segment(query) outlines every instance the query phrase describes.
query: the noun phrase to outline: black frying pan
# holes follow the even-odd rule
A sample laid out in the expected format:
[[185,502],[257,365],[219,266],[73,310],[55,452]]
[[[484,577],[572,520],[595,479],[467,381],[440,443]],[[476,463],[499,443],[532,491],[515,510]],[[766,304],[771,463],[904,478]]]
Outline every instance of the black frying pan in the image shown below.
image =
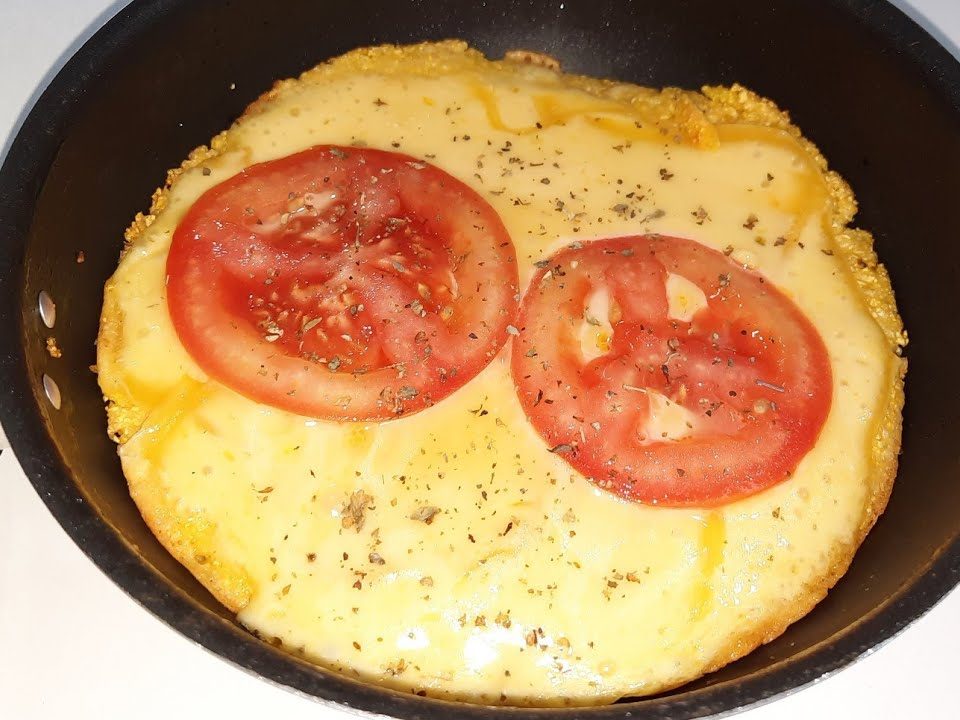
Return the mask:
[[[486,0],[485,4],[443,0],[339,1],[140,0],[109,22],[64,66],[26,119],[0,171],[0,354],[0,419],[20,463],[53,514],[79,546],[131,596],[181,632],[242,667],[308,694],[358,708],[408,718],[473,717],[695,718],[731,710],[801,686],[855,659],[923,613],[960,580],[960,396],[957,383],[960,247],[960,64],[894,7],[875,0],[739,0],[644,0]],[[228,123],[274,81],[359,45],[461,37],[495,57],[512,48],[539,49],[559,58],[568,70],[658,86],[740,82],[781,103],[855,189],[862,206],[857,222],[875,233],[878,251],[891,273],[911,342],[903,452],[893,498],[846,575],[820,606],[776,641],[702,680],[661,696],[592,710],[502,710],[435,701],[364,685],[289,656],[243,631],[224,609],[153,539],[128,495],[113,444],[106,438],[101,396],[91,371],[103,282],[115,268],[124,228],[173,164]],[[61,360],[49,357],[36,299],[44,289],[56,300]],[[46,372],[59,385],[63,405],[56,411],[47,399],[41,379]],[[77,266],[74,255],[82,248],[87,262]]]

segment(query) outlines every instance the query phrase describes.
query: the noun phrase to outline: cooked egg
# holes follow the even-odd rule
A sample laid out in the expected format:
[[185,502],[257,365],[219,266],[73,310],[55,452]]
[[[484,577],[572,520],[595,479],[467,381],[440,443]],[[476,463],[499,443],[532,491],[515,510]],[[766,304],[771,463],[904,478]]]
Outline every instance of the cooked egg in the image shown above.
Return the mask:
[[[658,91],[572,76],[515,61],[490,62],[459,42],[359,50],[277,85],[210,146],[195,152],[128,234],[129,245],[106,290],[98,354],[99,376],[132,495],[158,538],[252,631],[324,666],[392,688],[475,702],[549,706],[597,704],[670,689],[741,656],[804,615],[839,577],[888,498],[899,444],[903,335],[886,275],[873,254],[869,234],[847,228],[855,208],[850,190],[772,104],[740,87]],[[180,344],[166,307],[166,260],[174,229],[201,194],[253,164],[279,158],[319,144],[367,146],[420,157],[472,187],[498,212],[515,245],[522,289],[543,260],[572,242],[599,237],[660,233],[694,240],[760,272],[803,311],[823,337],[833,375],[833,402],[818,440],[787,480],[748,498],[710,508],[669,508],[630,502],[597,488],[547,447],[524,415],[510,374],[510,343],[469,383],[431,408],[388,422],[340,422],[304,417],[254,402],[208,377]],[[580,344],[586,358],[609,351],[610,299],[591,296]],[[680,274],[667,280],[670,317],[688,321],[707,303],[702,289]],[[681,441],[689,428],[684,409],[661,396],[645,431]]]

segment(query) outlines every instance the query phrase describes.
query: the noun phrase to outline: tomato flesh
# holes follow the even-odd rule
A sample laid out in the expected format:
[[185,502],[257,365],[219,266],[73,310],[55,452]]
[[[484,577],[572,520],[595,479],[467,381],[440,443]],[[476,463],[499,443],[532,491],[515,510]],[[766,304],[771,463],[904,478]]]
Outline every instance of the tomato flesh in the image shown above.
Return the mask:
[[364,148],[321,146],[251,167],[206,192],[189,210],[175,232],[167,262],[169,312],[182,343],[205,372],[231,388],[259,402],[309,416],[343,420],[382,420],[406,415],[432,405],[470,380],[494,357],[507,339],[506,327],[516,317],[518,285],[514,246],[496,212],[474,191],[442,170],[406,155]]
[[[831,406],[832,380],[829,358],[821,336],[795,304],[762,276],[734,263],[731,259],[692,240],[662,236],[634,236],[575,243],[546,262],[533,279],[520,307],[520,335],[514,340],[511,363],[515,385],[526,414],[543,439],[574,468],[605,489],[629,500],[669,506],[715,505],[753,494],[788,478],[816,440]],[[670,275],[680,276],[703,291],[703,305],[687,320],[671,317],[667,286]],[[599,353],[585,353],[582,339],[584,323],[608,326],[610,334]],[[607,318],[589,317],[590,298],[600,292],[607,298]],[[676,418],[669,430],[663,430],[662,417]]]

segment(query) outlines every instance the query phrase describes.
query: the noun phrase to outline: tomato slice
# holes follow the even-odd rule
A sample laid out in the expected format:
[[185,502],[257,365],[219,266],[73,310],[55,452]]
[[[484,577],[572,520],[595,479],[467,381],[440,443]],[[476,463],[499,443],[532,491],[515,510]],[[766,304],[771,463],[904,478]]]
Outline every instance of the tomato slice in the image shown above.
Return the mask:
[[517,310],[518,280],[514,246],[497,213],[473,190],[441,170],[407,155],[365,148],[322,146],[250,167],[201,195],[175,230],[167,262],[169,310],[178,335],[189,353],[207,374],[255,401],[305,415],[338,420],[383,420],[413,413],[441,400],[475,376],[500,351]]
[[[786,479],[815,442],[831,405],[832,377],[826,348],[815,328],[794,303],[760,275],[743,268],[724,255],[691,240],[654,235],[613,238],[573,244],[542,264],[521,302],[520,331],[512,350],[512,373],[522,405],[535,429],[571,466],[603,488],[629,500],[669,506],[718,505],[752,494]],[[688,314],[672,309],[668,286],[677,281],[703,294]]]

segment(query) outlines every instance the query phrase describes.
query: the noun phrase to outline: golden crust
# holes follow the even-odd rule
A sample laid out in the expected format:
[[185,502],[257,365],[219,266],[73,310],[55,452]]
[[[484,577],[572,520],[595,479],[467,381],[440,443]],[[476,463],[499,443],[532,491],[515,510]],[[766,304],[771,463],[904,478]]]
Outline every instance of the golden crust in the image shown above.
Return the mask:
[[[781,607],[770,610],[762,624],[746,627],[709,660],[700,675],[718,669],[781,635],[788,626],[808,613],[846,572],[855,552],[888,503],[896,472],[900,444],[906,361],[900,354],[908,340],[896,307],[889,276],[873,250],[873,237],[866,231],[849,227],[858,207],[850,187],[836,172],[829,170],[826,159],[774,103],[736,84],[729,88],[705,86],[699,93],[672,88],[657,90],[581,76],[559,74],[559,63],[549,56],[522,50],[509,52],[503,61],[492,63],[460,40],[407,46],[381,46],[356,50],[305,72],[297,79],[281,80],[248,107],[240,120],[259,113],[278,97],[301,83],[319,82],[334,73],[375,71],[382,74],[401,73],[431,75],[483,66],[508,73],[522,70],[562,79],[564,83],[603,97],[630,102],[638,114],[672,140],[709,149],[719,142],[716,124],[743,123],[779,129],[794,138],[815,162],[827,183],[831,212],[828,221],[835,252],[858,289],[862,301],[889,341],[888,390],[885,407],[875,422],[869,494],[859,525],[851,538],[830,548],[827,573],[808,582],[802,594],[784,599]],[[216,556],[215,526],[198,514],[185,514],[154,483],[130,481],[131,493],[153,533],[229,610],[240,611],[253,595],[253,583],[241,567]],[[169,171],[164,186],[154,192],[149,214],[138,213],[124,235],[128,246],[140,237],[166,205],[169,189],[182,173],[226,152],[231,138],[229,129],[213,138],[209,146],[198,146],[180,166]],[[101,374],[111,437],[123,445],[149,420],[150,413],[137,405],[135,395],[113,384]],[[98,342],[101,373],[116,351],[123,314],[108,280]],[[646,691],[650,693],[666,691],[695,679],[696,675],[676,678]]]
[[555,71],[560,71],[560,62],[551,56],[541,53],[525,50],[511,50],[506,53],[504,57],[505,61],[532,65],[541,67]]
[[[148,526],[164,547],[200,581],[222,604],[235,613],[245,608],[253,595],[255,582],[241,565],[223,556],[218,550],[217,525],[201,512],[183,506],[148,474],[130,466],[121,447],[121,455],[130,493]],[[156,447],[165,443],[176,429],[187,405],[203,402],[209,390],[193,380],[186,380],[149,412],[112,402],[108,407],[108,417],[111,423],[119,423],[119,429],[110,437],[119,438],[122,447],[136,433],[143,431],[132,441],[140,444],[139,450],[151,458]],[[124,425],[126,421],[139,418],[142,413],[143,418],[135,428]]]
[[226,607],[234,613],[241,611],[250,601],[254,593],[255,584],[248,574],[239,566],[221,557],[217,551],[216,525],[201,513],[183,511],[174,499],[165,493],[160,485],[149,481],[127,479],[131,494],[152,533],[158,538],[167,551],[183,565]]

